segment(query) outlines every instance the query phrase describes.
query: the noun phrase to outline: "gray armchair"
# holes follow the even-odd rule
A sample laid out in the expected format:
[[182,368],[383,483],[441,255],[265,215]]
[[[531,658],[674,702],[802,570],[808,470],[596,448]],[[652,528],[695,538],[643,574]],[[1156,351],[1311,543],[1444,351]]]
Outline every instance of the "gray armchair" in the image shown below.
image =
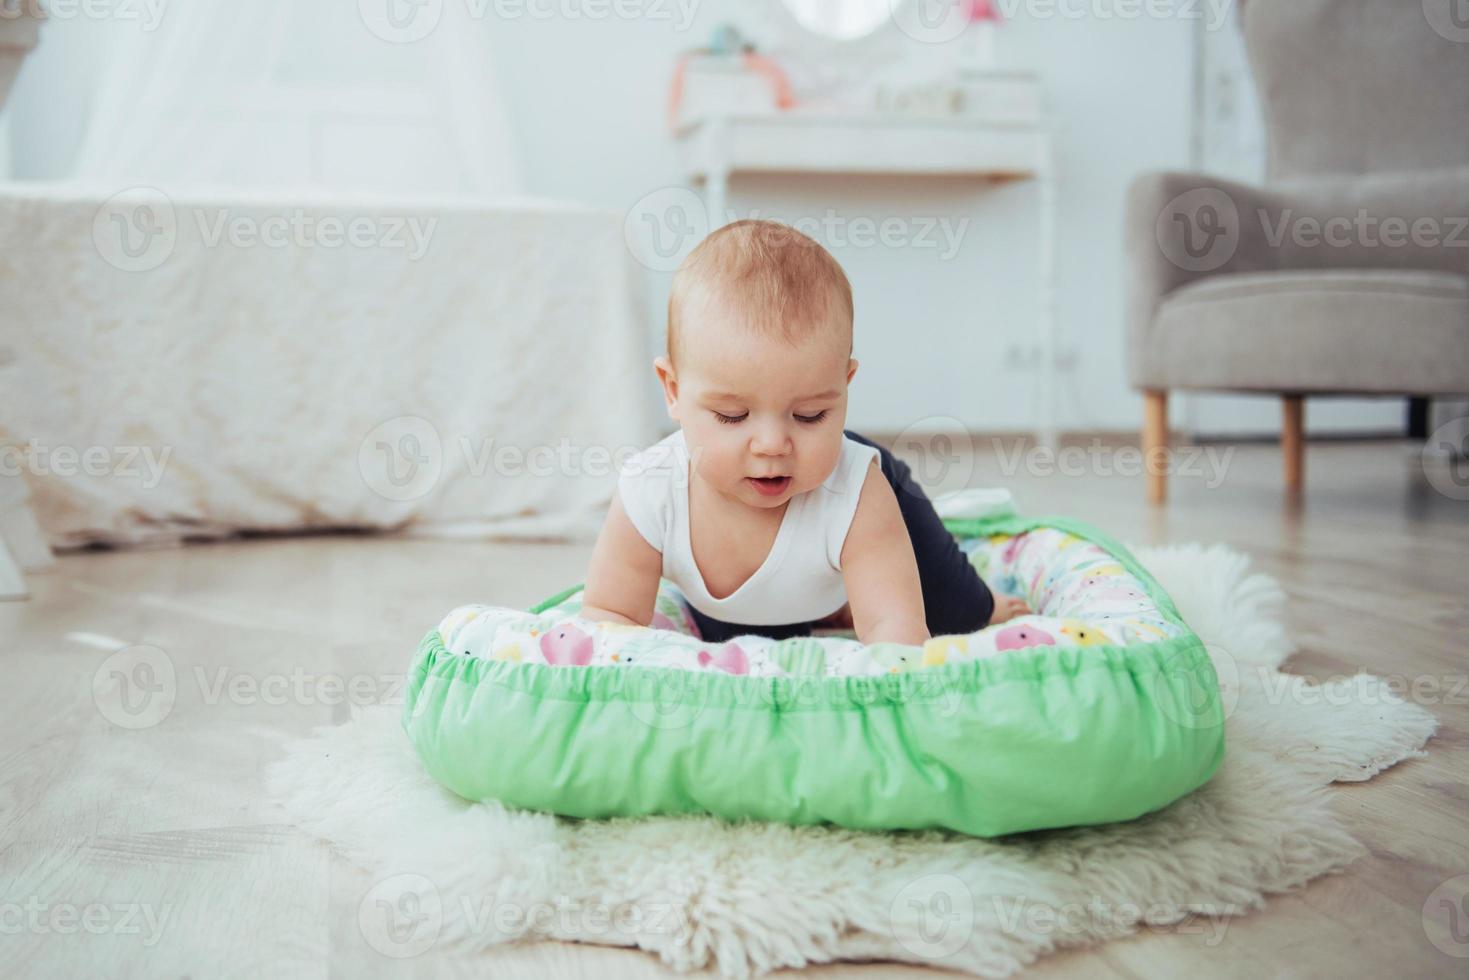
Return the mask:
[[1443,18],[1435,17],[1434,0],[1247,0],[1242,11],[1245,40],[1263,106],[1269,149],[1267,185],[1255,187],[1184,173],[1147,174],[1134,181],[1127,204],[1130,382],[1145,393],[1144,443],[1150,500],[1166,496],[1167,392],[1177,389],[1270,393],[1283,396],[1283,443],[1287,489],[1298,492],[1303,482],[1302,398],[1312,395],[1349,394],[1420,397],[1469,393],[1469,27],[1447,18],[1455,0],[1444,0]]

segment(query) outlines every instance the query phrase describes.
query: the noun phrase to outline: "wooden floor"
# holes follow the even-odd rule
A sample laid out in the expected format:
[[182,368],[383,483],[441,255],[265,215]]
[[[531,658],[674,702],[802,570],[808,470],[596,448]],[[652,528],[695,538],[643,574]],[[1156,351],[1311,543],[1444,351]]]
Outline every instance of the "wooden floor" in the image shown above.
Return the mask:
[[[581,579],[590,546],[430,542],[327,535],[203,545],[178,550],[88,553],[65,556],[54,573],[34,577],[30,602],[0,604],[0,669],[5,691],[0,721],[0,929],[6,975],[140,974],[361,976],[378,974],[597,977],[666,976],[654,958],[631,951],[548,943],[468,959],[433,949],[410,962],[382,958],[361,937],[356,914],[372,879],[278,820],[267,807],[260,780],[284,738],[349,716],[336,682],[364,701],[390,697],[419,637],[448,607],[473,600],[521,607]],[[1282,499],[1276,449],[1260,445],[1235,450],[1217,485],[1205,475],[1175,477],[1166,509],[1146,507],[1139,476],[1109,476],[1109,461],[1095,458],[1077,475],[1050,474],[1044,460],[985,452],[961,464],[972,485],[1009,485],[1026,513],[1064,513],[1095,523],[1132,544],[1219,540],[1251,553],[1289,592],[1288,620],[1303,647],[1293,669],[1319,679],[1367,670],[1413,680],[1442,725],[1426,759],[1410,761],[1368,783],[1336,789],[1337,806],[1371,853],[1347,872],[1271,902],[1267,910],[1230,923],[1217,947],[1195,935],[1167,931],[1044,960],[1032,973],[1041,976],[1465,976],[1469,965],[1429,943],[1423,905],[1441,882],[1469,871],[1469,698],[1464,638],[1469,635],[1469,506],[1435,491],[1406,443],[1312,445],[1305,498],[1295,505]],[[159,723],[132,731],[113,722],[119,705],[94,700],[93,681],[114,648],[122,644],[156,645],[177,671],[177,699]],[[934,971],[877,964],[812,970],[824,976],[935,976]],[[1468,916],[1459,925],[1459,957],[1469,956]]]

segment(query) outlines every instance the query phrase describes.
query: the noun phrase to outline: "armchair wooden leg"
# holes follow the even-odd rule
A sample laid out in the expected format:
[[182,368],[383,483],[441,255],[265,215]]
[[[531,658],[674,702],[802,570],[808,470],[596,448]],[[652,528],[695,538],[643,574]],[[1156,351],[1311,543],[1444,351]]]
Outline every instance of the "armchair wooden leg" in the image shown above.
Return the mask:
[[1304,398],[1299,395],[1284,395],[1282,401],[1282,445],[1285,487],[1287,492],[1294,495],[1302,492],[1304,479]]
[[1142,437],[1142,447],[1147,484],[1147,498],[1150,503],[1161,504],[1166,500],[1169,446],[1168,441],[1168,391],[1145,391],[1145,410]]

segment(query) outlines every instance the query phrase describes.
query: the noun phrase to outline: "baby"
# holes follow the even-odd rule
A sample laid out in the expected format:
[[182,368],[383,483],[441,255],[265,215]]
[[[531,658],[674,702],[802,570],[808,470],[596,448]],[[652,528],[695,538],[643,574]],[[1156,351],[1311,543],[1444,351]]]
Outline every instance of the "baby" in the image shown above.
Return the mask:
[[716,230],[689,255],[674,276],[668,311],[666,354],[653,361],[669,413],[681,429],[627,462],[589,565],[582,617],[649,626],[661,576],[675,583],[687,598],[703,639],[716,643],[748,633],[783,639],[823,626],[853,627],[860,642],[920,645],[932,636],[969,633],[1028,611],[1018,598],[991,596],[903,462],[874,443],[844,429],[850,384],[859,364],[853,357],[853,306],[850,285],[838,262],[815,241],[778,222],[746,220]]

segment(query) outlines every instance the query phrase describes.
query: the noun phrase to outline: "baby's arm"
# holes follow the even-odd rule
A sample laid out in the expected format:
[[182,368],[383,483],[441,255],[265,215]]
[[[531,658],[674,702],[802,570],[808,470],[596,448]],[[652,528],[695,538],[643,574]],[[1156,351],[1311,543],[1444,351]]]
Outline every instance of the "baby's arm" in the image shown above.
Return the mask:
[[929,639],[920,580],[912,543],[893,489],[876,463],[869,466],[857,507],[841,553],[843,575],[857,638],[865,644],[891,642],[920,646]]
[[596,621],[607,621],[646,626],[651,624],[662,567],[662,557],[637,530],[628,517],[619,495],[615,495],[596,544],[589,566],[583,597],[582,617]]

